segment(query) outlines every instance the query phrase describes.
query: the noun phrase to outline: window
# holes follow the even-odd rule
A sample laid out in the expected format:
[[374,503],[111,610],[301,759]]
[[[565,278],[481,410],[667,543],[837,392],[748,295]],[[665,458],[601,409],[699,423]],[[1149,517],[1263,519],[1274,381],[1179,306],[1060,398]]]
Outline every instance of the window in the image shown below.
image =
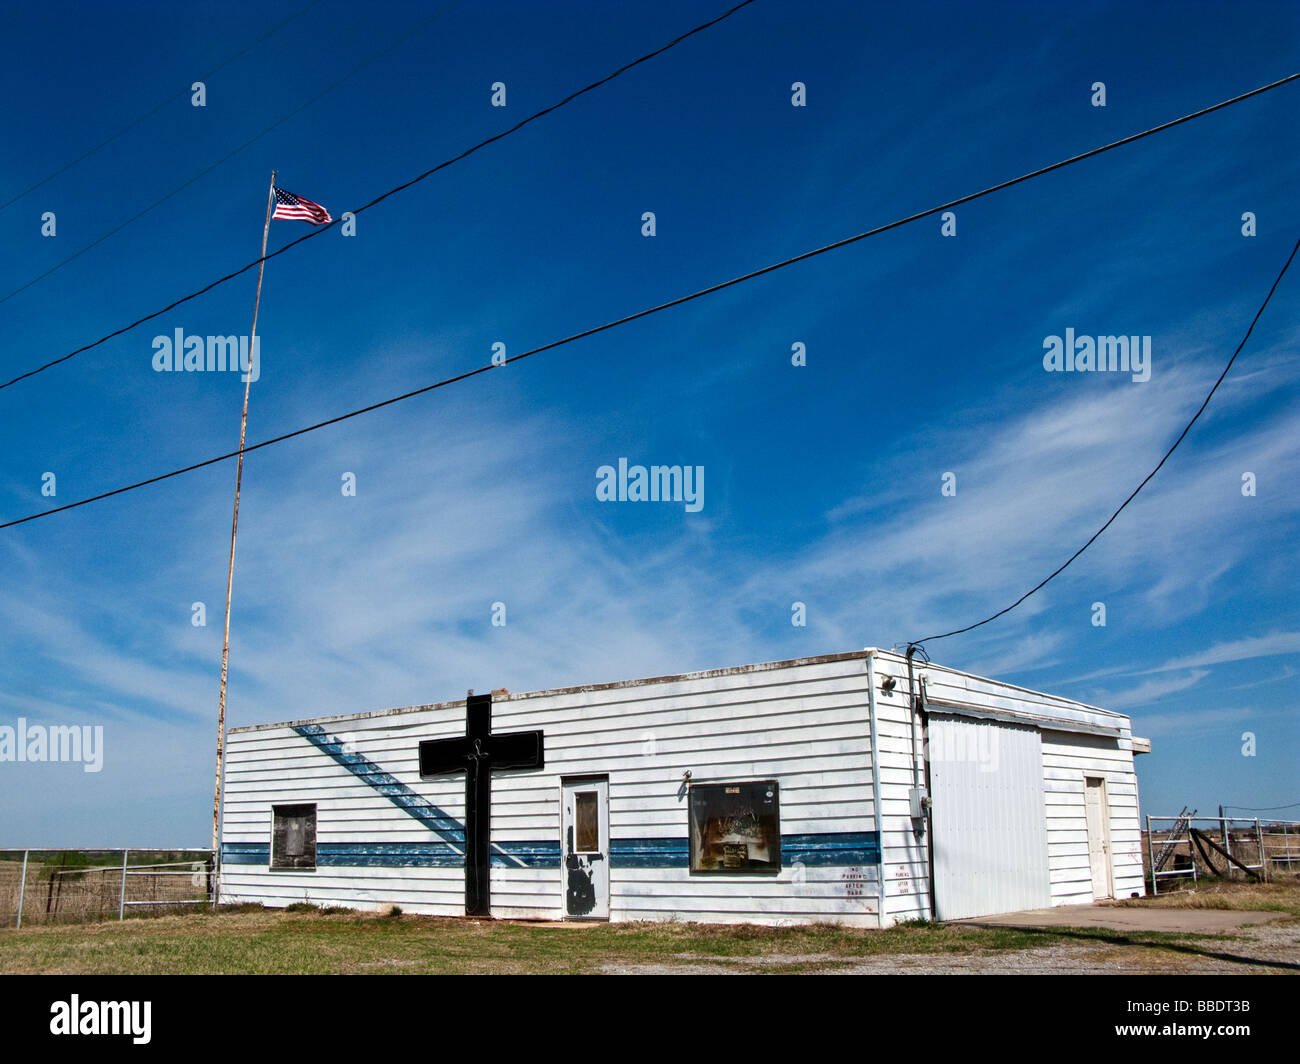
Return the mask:
[[273,821],[271,859],[271,869],[314,869],[316,865],[316,804],[302,805],[277,805],[272,807]]
[[576,825],[576,833],[575,852],[582,853],[600,852],[599,812],[597,791],[578,791],[575,796],[574,816]]
[[770,780],[734,783],[693,784],[689,791],[690,840],[690,868],[692,872],[740,873],[747,872],[778,872],[781,865],[778,783]]

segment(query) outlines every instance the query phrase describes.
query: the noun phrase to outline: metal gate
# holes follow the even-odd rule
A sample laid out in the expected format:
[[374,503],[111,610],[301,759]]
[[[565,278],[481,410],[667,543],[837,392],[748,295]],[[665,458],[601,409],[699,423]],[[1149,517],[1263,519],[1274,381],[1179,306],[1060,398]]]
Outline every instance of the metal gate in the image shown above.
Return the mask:
[[0,927],[20,928],[28,923],[76,923],[141,914],[173,913],[215,904],[214,896],[216,875],[210,849],[0,849]]
[[1051,903],[1041,741],[1037,728],[996,721],[933,714],[928,722],[934,865],[937,918],[947,920],[1048,907]]

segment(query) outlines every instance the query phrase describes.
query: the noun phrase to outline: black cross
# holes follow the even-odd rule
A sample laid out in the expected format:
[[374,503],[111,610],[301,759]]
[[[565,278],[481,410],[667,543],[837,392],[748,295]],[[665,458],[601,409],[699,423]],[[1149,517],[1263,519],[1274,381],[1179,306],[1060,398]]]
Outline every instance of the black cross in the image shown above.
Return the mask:
[[466,772],[465,831],[466,836],[465,869],[466,915],[490,917],[490,847],[491,781],[493,769],[544,768],[543,732],[539,730],[495,735],[491,733],[491,713],[492,695],[469,695],[466,704],[466,736],[422,741],[419,745],[420,776],[424,779],[462,770]]

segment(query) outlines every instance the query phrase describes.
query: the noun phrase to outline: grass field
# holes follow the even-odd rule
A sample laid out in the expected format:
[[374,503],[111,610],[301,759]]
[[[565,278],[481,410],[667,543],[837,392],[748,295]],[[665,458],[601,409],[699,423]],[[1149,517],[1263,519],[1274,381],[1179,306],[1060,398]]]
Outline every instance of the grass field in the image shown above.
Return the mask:
[[[1095,970],[1200,971],[1200,960],[1243,969],[1278,952],[1252,952],[1244,937],[1061,928],[1048,930],[912,924],[878,932],[827,925],[781,928],[654,923],[576,925],[378,915],[300,907],[295,911],[234,907],[223,910],[82,926],[38,926],[0,933],[0,973],[131,974],[222,974],[716,972],[888,971],[895,966],[917,970],[1071,971],[1090,966]],[[1286,914],[1284,951],[1300,928],[1300,886],[1223,888],[1203,907],[1264,909]],[[1174,907],[1196,905],[1196,895],[1134,903]]]

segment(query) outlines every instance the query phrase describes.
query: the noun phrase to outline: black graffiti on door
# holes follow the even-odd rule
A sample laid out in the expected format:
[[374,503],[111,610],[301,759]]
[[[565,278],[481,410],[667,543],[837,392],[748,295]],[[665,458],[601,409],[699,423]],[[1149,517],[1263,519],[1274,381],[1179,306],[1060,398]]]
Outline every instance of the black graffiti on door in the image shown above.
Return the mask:
[[566,860],[566,878],[567,882],[566,899],[567,913],[572,916],[583,916],[592,912],[596,905],[596,895],[590,863],[571,853]]

